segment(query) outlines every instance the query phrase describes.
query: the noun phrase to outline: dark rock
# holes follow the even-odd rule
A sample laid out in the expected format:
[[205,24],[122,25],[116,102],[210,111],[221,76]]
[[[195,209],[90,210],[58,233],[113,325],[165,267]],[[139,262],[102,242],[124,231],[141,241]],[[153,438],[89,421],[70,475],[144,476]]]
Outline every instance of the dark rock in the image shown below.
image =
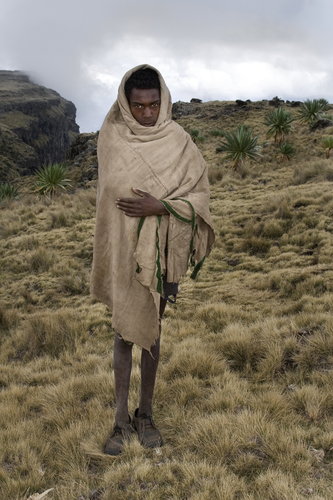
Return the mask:
[[180,101],[176,102],[172,105],[172,119],[176,120],[183,116],[187,116],[190,115],[195,114],[200,111],[200,106],[197,105],[199,104],[193,103],[188,103]]
[[227,264],[230,266],[234,267],[238,265],[240,262],[240,260],[238,259],[229,259],[231,260],[227,260]]
[[74,160],[77,156],[82,155],[86,152],[97,154],[97,146],[98,132],[94,133],[83,133],[78,135],[72,143],[68,151],[67,150],[66,158],[69,160]]
[[269,101],[269,105],[276,107],[280,107],[280,105],[284,103],[284,100],[281,99],[277,96],[275,97],[271,100]]
[[190,103],[194,103],[198,104],[202,103],[202,100],[197,98],[192,98],[190,101]]
[[326,128],[333,125],[333,121],[329,119],[320,119],[311,127],[311,131],[314,131]]
[[236,102],[238,106],[242,107],[246,107],[248,103],[247,101],[243,101],[243,100],[238,99],[234,102]]
[[290,107],[297,107],[301,106],[302,102],[300,101],[291,101],[290,103]]
[[33,83],[26,74],[16,71],[0,71],[0,125],[1,129],[0,144],[0,181],[5,181],[16,175],[23,175],[32,174],[36,169],[44,164],[60,162],[64,161],[66,152],[73,140],[79,134],[79,128],[76,122],[76,109],[73,103],[64,99],[55,91]]

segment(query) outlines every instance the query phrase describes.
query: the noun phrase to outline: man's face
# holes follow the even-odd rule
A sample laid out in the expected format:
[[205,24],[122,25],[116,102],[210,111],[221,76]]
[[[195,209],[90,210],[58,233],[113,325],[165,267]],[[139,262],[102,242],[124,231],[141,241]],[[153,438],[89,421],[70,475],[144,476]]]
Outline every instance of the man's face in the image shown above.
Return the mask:
[[129,105],[132,114],[139,124],[147,127],[151,127],[155,125],[157,121],[159,115],[160,107],[160,90],[155,88],[151,89],[141,89],[133,88],[130,95]]

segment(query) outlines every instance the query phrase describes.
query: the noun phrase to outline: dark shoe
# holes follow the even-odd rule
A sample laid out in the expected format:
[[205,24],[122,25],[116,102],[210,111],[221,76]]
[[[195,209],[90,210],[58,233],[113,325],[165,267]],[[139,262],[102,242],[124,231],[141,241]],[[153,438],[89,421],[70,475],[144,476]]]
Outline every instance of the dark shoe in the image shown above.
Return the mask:
[[[110,455],[115,456],[119,454],[123,451],[124,443],[129,440],[132,431],[132,427],[130,423],[120,422],[115,422],[114,429],[107,442],[104,449],[104,453]],[[130,422],[130,416],[129,419]]]
[[135,430],[137,431],[140,443],[147,448],[152,448],[159,447],[163,445],[163,440],[161,435],[154,423],[152,416],[144,414],[138,415],[138,407],[133,414],[132,424]]

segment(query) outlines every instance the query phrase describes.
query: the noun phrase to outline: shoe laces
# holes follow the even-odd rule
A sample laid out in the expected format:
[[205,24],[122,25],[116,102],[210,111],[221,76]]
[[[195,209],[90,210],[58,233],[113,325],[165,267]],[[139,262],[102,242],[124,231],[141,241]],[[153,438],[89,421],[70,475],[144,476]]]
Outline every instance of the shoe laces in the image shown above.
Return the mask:
[[142,413],[141,415],[140,413],[140,418],[143,419],[148,420],[150,425],[153,427],[154,427],[154,423],[151,415],[148,415],[144,413]]

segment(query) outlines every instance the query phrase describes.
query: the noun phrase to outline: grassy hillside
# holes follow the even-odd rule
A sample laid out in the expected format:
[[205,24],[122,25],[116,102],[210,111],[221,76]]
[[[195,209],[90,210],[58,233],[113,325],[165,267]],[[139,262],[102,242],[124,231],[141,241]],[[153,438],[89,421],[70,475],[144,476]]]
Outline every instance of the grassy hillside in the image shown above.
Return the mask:
[[[333,419],[333,324],[332,313],[333,289],[333,159],[326,159],[320,144],[322,136],[333,135],[333,127],[310,133],[307,126],[296,123],[288,140],[297,150],[292,161],[281,161],[275,145],[265,137],[267,129],[262,123],[269,109],[268,103],[253,103],[250,110],[236,108],[234,103],[204,103],[199,114],[178,120],[187,130],[198,129],[204,138],[198,144],[209,165],[211,185],[211,207],[217,239],[211,255],[195,282],[185,278],[176,305],[167,308],[162,328],[161,358],[153,413],[166,445],[156,450],[143,450],[135,436],[118,458],[104,455],[102,449],[113,425],[115,409],[112,364],[113,339],[110,310],[90,297],[88,287],[91,262],[96,193],[94,186],[50,200],[37,200],[22,181],[20,199],[0,206],[0,254],[1,260],[0,315],[0,499],[23,500],[52,488],[45,498],[57,500],[191,500],[328,500],[332,499]],[[216,148],[221,140],[212,130],[228,131],[243,123],[252,127],[264,148],[259,163],[251,162],[235,173]],[[133,371],[129,405],[132,412],[139,405],[140,349],[134,348]]]

